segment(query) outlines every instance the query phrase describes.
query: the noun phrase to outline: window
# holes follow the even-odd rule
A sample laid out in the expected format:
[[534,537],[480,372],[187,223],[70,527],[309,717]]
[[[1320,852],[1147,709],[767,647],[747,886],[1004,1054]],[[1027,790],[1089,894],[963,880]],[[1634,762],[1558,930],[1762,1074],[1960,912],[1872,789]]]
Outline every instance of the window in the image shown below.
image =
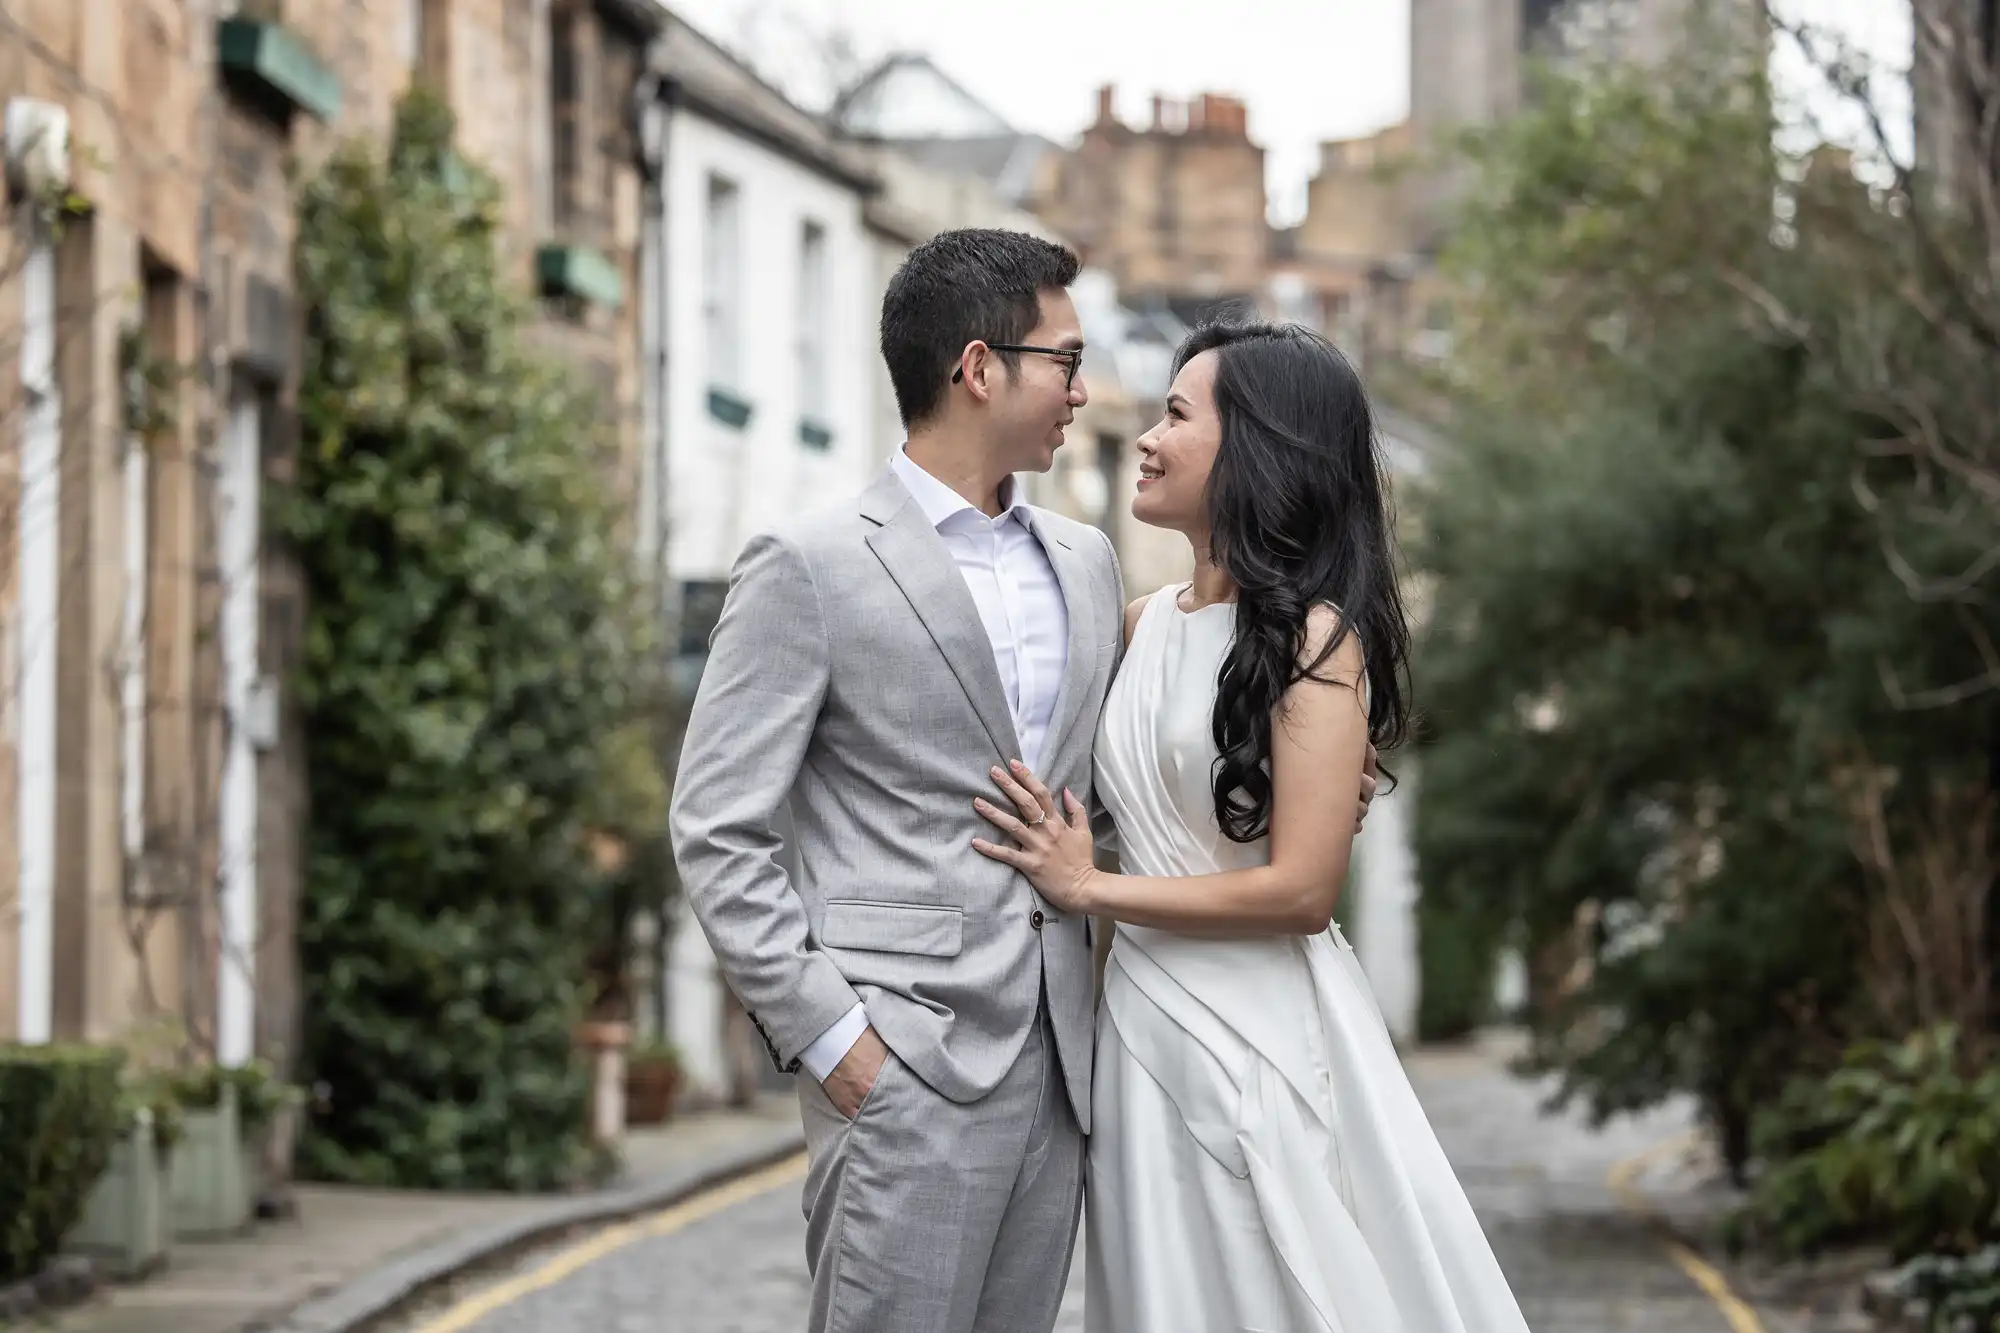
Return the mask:
[[134,330],[126,364],[126,436],[122,461],[124,516],[123,570],[125,583],[119,643],[119,678],[121,749],[120,819],[128,901],[145,901],[152,891],[147,881],[149,725],[150,580],[153,572],[151,519],[161,481],[153,475],[149,451],[176,416],[175,388],[152,371],[154,367],[174,364],[180,293],[177,275],[141,251],[141,325]]
[[581,78],[578,21],[573,9],[559,0],[551,9],[549,20],[549,93],[551,148],[551,219],[556,232],[572,232],[581,222],[584,109],[580,102]]
[[401,0],[404,13],[401,28],[401,49],[399,53],[404,64],[414,75],[422,73],[425,64],[426,12],[428,0]]
[[827,426],[827,399],[826,365],[828,332],[827,309],[827,240],[824,226],[807,220],[801,227],[799,244],[798,383],[802,438],[810,427],[817,427],[823,435]]
[[1521,45],[1523,50],[1530,49],[1554,19],[1560,0],[1523,0],[1521,21]]
[[710,177],[707,191],[703,291],[709,385],[730,390],[739,389],[741,376],[740,357],[740,191],[735,184],[720,177]]
[[693,580],[683,582],[678,649],[682,657],[704,658],[708,654],[710,639],[719,621],[728,589],[727,580]]
[[600,213],[607,231],[617,215],[617,192],[621,167],[636,160],[638,149],[634,127],[634,99],[644,49],[612,29],[600,29],[598,76],[598,138],[601,206]]

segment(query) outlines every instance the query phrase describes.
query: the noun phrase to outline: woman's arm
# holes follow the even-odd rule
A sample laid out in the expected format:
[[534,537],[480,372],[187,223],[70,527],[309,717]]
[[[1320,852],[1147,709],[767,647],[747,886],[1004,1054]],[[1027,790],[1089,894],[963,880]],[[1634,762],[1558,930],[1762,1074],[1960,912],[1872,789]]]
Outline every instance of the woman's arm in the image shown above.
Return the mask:
[[[1359,644],[1351,634],[1316,679],[1301,680],[1288,691],[1273,728],[1271,765],[1273,784],[1270,865],[1193,877],[1141,877],[1106,873],[1092,866],[1090,832],[1079,803],[1065,790],[1061,807],[1025,767],[993,775],[1018,809],[1012,813],[986,801],[977,802],[981,814],[1017,841],[1015,848],[974,840],[979,851],[1020,868],[1046,898],[1063,910],[1095,914],[1138,925],[1197,935],[1315,934],[1326,929],[1347,870],[1355,824],[1346,814],[1362,805],[1363,771],[1369,752],[1368,721],[1358,692],[1363,666]],[[1303,660],[1311,661],[1334,631],[1336,614],[1322,607],[1310,618]]]

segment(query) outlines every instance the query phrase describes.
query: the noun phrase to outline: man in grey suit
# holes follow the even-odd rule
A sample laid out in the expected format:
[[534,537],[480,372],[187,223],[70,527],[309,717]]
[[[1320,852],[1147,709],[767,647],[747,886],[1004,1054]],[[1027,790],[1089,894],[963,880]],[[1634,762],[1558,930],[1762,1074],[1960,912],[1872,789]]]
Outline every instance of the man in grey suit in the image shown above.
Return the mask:
[[[1076,1236],[1090,1108],[1093,966],[1086,920],[1054,911],[1016,871],[973,850],[996,766],[1022,761],[1051,786],[1090,801],[1092,740],[1120,647],[1123,592],[1113,549],[1100,531],[1020,503],[1012,474],[1049,469],[1074,410],[1085,402],[1080,323],[1066,291],[1078,266],[1069,250],[1023,234],[978,229],[943,234],[912,252],[882,303],[882,348],[909,438],[859,500],[752,539],[737,562],[685,737],[671,824],[686,894],[727,976],[781,1069],[797,1074],[811,1160],[804,1193],[814,1328],[824,1333],[1021,1333],[1053,1326]],[[773,821],[788,800],[795,823],[798,875],[783,871]]]

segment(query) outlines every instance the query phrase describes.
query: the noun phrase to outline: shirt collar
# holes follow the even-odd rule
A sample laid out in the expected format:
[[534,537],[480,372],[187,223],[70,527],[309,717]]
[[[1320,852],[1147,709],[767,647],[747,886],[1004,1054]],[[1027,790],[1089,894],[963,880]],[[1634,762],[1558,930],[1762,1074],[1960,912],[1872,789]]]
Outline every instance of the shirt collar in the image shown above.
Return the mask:
[[[890,461],[891,468],[904,484],[933,528],[939,528],[961,513],[970,512],[985,522],[987,517],[954,490],[928,472],[908,456],[906,446],[899,446]],[[1010,475],[1000,485],[1006,505],[998,519],[1012,518],[1030,531],[1026,510],[1016,479]]]

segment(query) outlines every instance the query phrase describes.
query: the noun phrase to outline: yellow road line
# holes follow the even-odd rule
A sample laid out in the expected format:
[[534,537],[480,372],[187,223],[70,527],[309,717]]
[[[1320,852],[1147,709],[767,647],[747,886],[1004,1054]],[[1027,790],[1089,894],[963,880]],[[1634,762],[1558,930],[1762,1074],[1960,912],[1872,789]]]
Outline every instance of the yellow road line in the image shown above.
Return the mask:
[[1614,1164],[1607,1176],[1607,1183],[1621,1205],[1634,1213],[1645,1214],[1651,1213],[1643,1197],[1633,1183],[1640,1173],[1658,1159],[1686,1149],[1700,1140],[1700,1130],[1691,1128],[1657,1143]]
[[[1669,1258],[1715,1304],[1734,1333],[1767,1333],[1757,1313],[1733,1292],[1721,1273],[1675,1239],[1664,1236],[1661,1241]],[[1690,1129],[1618,1162],[1607,1175],[1607,1184],[1622,1206],[1634,1213],[1658,1222],[1634,1182],[1640,1172],[1657,1159],[1688,1147],[1699,1138],[1699,1131]]]
[[416,1329],[416,1333],[462,1333],[484,1317],[536,1291],[552,1286],[594,1261],[641,1239],[665,1236],[804,1175],[806,1158],[803,1153],[699,1194],[652,1214],[607,1227],[526,1271],[464,1299]]
[[1757,1313],[1733,1293],[1724,1277],[1713,1267],[1676,1241],[1666,1241],[1665,1246],[1669,1255],[1682,1270],[1717,1306],[1729,1324],[1733,1333],[1766,1333]]

